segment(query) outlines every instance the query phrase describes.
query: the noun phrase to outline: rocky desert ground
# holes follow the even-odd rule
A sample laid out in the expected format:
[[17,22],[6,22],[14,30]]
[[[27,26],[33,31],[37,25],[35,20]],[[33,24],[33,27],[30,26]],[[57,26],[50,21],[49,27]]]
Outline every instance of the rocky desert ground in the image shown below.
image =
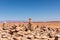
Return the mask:
[[0,40],[60,40],[60,22],[32,22],[32,19],[30,17],[29,22],[8,22],[0,23]]

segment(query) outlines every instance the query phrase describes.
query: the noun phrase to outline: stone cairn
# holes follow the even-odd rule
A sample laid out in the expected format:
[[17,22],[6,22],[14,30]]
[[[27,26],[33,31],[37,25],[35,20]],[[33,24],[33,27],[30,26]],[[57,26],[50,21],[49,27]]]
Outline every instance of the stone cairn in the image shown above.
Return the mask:
[[32,21],[32,19],[30,17],[29,20],[28,26],[22,27],[21,27],[19,23],[19,26],[15,25],[11,26],[12,27],[6,26],[5,27],[6,23],[3,23],[3,27],[0,27],[0,40],[60,40],[60,29],[59,31],[60,28],[53,28],[47,27],[43,25],[41,27],[37,25],[35,29],[33,30],[32,24],[33,26]]

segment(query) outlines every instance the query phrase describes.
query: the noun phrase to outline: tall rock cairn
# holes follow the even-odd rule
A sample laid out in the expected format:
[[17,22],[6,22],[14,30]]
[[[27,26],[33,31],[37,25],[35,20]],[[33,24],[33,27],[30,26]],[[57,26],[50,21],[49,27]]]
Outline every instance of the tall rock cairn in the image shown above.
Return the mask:
[[33,30],[32,27],[32,20],[33,19],[29,18],[28,28],[31,32]]

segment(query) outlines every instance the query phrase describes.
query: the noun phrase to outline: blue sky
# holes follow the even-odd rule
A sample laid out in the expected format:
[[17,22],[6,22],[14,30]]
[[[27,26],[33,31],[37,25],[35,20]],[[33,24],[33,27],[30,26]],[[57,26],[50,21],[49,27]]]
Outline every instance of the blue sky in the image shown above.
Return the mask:
[[60,19],[60,0],[0,0],[0,21],[11,20],[22,21],[26,20],[24,21],[28,21],[28,18],[32,18],[34,22],[35,21],[59,21]]

